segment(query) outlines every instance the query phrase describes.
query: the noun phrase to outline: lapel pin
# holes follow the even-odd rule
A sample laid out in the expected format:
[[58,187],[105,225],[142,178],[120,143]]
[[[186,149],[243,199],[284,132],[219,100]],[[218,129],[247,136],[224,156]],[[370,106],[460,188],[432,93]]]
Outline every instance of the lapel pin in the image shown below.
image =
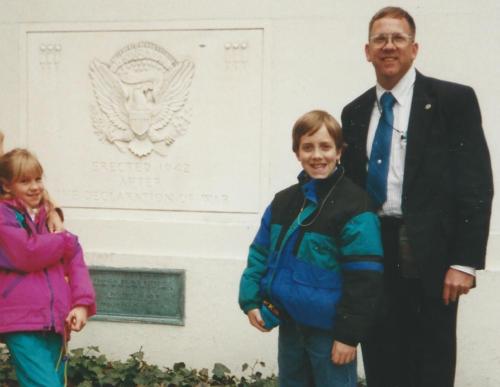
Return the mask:
[[425,106],[425,110],[429,110],[430,109],[432,105],[430,104],[426,104]]

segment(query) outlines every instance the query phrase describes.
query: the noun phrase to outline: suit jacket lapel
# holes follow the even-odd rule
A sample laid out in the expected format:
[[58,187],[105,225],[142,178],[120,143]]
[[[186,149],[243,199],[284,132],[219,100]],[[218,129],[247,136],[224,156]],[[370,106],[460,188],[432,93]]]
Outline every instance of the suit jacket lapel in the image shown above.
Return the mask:
[[364,156],[366,161],[368,161],[368,158],[366,154],[367,137],[370,121],[371,116],[374,104],[376,100],[376,95],[375,88],[369,90],[369,92],[366,96],[366,99],[360,103],[359,108],[358,114],[359,120],[358,134],[362,140],[362,148]]
[[358,183],[364,187],[366,176],[366,164],[368,160],[366,148],[367,146],[367,136],[372,112],[376,98],[375,86],[366,92],[359,100],[357,105],[354,106],[353,113],[350,117],[350,121],[349,125],[352,131],[347,142],[354,146],[355,160],[356,171],[355,175],[359,178]]
[[425,149],[425,145],[427,140],[433,116],[433,112],[437,107],[435,103],[435,98],[432,94],[425,77],[417,71],[417,76],[415,82],[412,103],[410,113],[407,136],[407,144],[404,175],[403,190],[404,195],[409,188],[417,170]]

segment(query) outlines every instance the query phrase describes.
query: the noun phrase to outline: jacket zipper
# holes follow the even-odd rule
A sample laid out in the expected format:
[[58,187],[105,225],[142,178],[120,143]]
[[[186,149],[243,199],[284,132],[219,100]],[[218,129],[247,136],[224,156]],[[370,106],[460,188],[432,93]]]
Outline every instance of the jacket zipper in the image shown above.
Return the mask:
[[[279,263],[281,259],[283,250],[286,244],[291,236],[300,226],[298,215],[297,218],[293,221],[282,240],[278,251],[278,255],[276,259],[276,264],[275,268],[272,273],[267,288],[267,293],[270,298],[272,293],[271,290],[272,284],[274,280],[277,270],[279,267]],[[310,203],[309,205],[305,207],[303,211],[301,211],[304,217],[303,219],[307,219],[316,209],[317,207],[314,203]]]
[[49,330],[55,329],[55,325],[54,310],[53,311],[54,303],[54,294],[52,285],[50,279],[47,269],[48,268],[44,268],[44,273],[46,277],[50,295],[50,306],[51,324]]

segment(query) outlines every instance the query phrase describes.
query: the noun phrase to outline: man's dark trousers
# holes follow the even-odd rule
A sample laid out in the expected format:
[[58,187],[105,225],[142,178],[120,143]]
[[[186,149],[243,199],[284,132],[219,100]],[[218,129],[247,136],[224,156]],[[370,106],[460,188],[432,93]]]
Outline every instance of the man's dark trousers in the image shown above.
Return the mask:
[[381,221],[385,260],[385,293],[376,325],[366,341],[361,344],[368,387],[452,387],[454,382],[456,351],[456,325],[457,303],[451,303],[446,307],[440,298],[426,296],[422,288],[421,280],[402,277],[399,261],[399,231],[401,220],[382,217]]

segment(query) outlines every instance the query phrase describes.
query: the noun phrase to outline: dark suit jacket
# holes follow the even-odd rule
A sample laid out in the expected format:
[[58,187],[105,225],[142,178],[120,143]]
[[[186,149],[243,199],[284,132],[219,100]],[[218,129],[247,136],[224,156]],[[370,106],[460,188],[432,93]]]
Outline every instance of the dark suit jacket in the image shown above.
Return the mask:
[[[478,101],[471,87],[426,77],[417,72],[407,134],[407,142],[402,199],[402,209],[412,251],[418,262],[424,287],[429,295],[441,296],[444,276],[450,265],[464,265],[480,269],[484,268],[493,190],[490,156],[483,132]],[[376,97],[375,86],[347,105],[342,111],[342,123],[345,140],[348,146],[343,155],[342,159],[347,175],[360,186],[365,187],[367,168],[366,142],[369,123]]]

